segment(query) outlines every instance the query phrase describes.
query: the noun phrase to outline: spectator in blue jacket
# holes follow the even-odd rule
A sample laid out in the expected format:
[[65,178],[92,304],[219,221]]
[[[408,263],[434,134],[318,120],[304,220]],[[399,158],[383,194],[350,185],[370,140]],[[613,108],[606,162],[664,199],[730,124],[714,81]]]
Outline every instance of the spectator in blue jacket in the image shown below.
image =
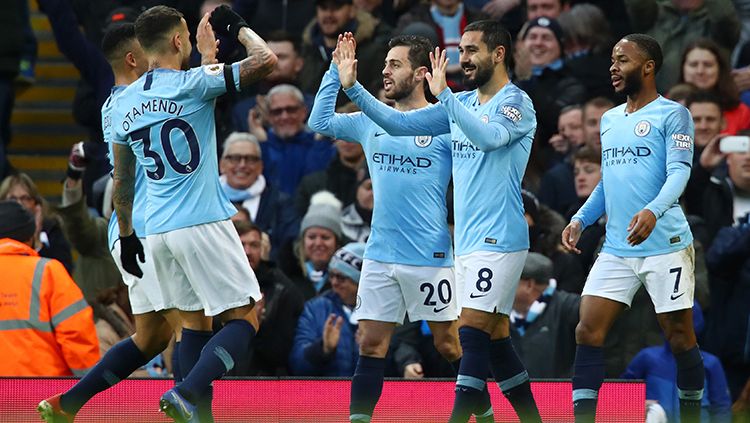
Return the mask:
[[[670,350],[669,343],[665,342],[663,346],[647,347],[640,351],[630,363],[622,377],[626,379],[644,379],[646,383],[646,401],[656,401],[664,410],[670,423],[680,422],[678,390],[675,383],[676,373],[676,363]],[[702,406],[702,414],[701,421],[708,421],[716,423],[728,423],[732,421],[731,409],[732,405],[724,371],[718,358],[709,352],[701,351],[706,371],[706,376]],[[693,320],[696,333],[698,336],[704,327],[704,321],[701,307],[696,303],[693,307]]]
[[365,247],[365,243],[350,243],[337,251],[329,264],[328,275],[332,289],[307,302],[299,319],[288,367],[293,375],[306,376],[349,377],[353,375],[358,358],[358,347],[355,337],[357,323],[351,316],[356,304],[358,286]]

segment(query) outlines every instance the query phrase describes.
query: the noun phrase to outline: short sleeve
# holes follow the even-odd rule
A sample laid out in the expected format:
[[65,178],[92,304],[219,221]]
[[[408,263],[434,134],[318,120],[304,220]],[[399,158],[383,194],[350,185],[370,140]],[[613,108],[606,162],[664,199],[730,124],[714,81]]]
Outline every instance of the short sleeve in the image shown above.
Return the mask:
[[235,63],[231,65],[215,64],[204,65],[187,71],[185,78],[182,84],[181,89],[185,91],[189,91],[202,100],[210,100],[227,92],[228,87],[233,87],[235,91],[239,91],[239,64]]

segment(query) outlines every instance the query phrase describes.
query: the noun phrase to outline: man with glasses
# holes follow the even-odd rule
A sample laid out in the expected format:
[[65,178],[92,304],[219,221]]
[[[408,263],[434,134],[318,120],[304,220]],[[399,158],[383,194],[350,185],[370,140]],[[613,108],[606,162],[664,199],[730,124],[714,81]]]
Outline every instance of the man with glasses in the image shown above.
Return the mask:
[[281,246],[286,241],[295,237],[299,226],[299,219],[294,210],[289,195],[282,192],[262,175],[264,167],[260,145],[256,137],[251,134],[242,132],[234,132],[225,140],[220,164],[221,182],[222,189],[232,203],[247,210],[251,221],[270,236],[272,245],[271,258],[275,259]]
[[306,128],[307,108],[304,103],[304,96],[298,88],[288,84],[280,84],[271,89],[266,98],[270,127],[267,131],[258,120],[251,121],[250,132],[260,141],[264,159],[263,176],[283,192],[292,196],[303,176],[313,172],[325,169],[337,151],[329,141],[315,141],[315,134]]

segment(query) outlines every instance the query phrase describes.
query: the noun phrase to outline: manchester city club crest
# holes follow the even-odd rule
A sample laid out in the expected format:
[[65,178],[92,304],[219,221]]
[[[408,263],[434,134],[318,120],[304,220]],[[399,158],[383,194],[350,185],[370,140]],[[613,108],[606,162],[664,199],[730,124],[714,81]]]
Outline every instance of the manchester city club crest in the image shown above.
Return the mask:
[[480,117],[481,121],[486,124],[489,122],[489,116],[486,114],[485,114]]
[[642,137],[646,136],[650,131],[651,127],[650,123],[646,120],[642,120],[636,124],[634,131],[637,136]]
[[422,148],[426,147],[430,145],[432,140],[432,136],[415,136],[415,137],[414,141],[417,146]]

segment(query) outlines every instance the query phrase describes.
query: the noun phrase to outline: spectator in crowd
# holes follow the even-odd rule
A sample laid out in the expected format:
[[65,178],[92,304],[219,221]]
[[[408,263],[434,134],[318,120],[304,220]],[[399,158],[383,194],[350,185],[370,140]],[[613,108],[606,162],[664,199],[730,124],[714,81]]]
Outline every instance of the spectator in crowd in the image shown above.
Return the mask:
[[365,242],[370,234],[374,200],[372,184],[369,173],[366,167],[359,170],[358,183],[356,189],[355,201],[350,204],[343,209],[341,219],[343,238],[355,242]]
[[[320,82],[332,59],[332,53],[336,46],[338,35],[347,32],[352,32],[357,42],[357,55],[360,62],[369,65],[359,68],[359,79],[363,85],[368,86],[382,78],[379,64],[383,63],[386,55],[388,41],[391,36],[391,28],[386,24],[374,18],[368,13],[363,10],[357,10],[353,5],[351,0],[316,0],[316,17],[308,24],[303,33],[302,54],[305,62],[300,81],[302,90],[306,92],[317,92]],[[372,66],[368,64],[378,64],[378,66]]]
[[[300,43],[298,38],[287,32],[281,31],[273,31],[265,40],[270,49],[278,58],[274,71],[257,84],[256,94],[261,96],[253,95],[237,102],[232,111],[233,124],[237,131],[245,132],[249,131],[251,120],[260,119],[263,124],[267,123],[268,113],[264,98],[270,89],[277,85],[284,84],[299,86],[299,76],[305,62],[300,55]],[[303,93],[305,105],[308,111],[312,106],[314,95],[309,93]]]
[[[69,159],[67,176],[63,184],[61,205],[54,209],[61,220],[64,233],[74,249],[78,252],[78,257],[73,274],[73,278],[83,293],[84,297],[93,304],[100,290],[117,286],[122,283],[122,278],[110,252],[111,247],[108,243],[108,225],[111,215],[112,207],[107,207],[108,213],[103,217],[93,217],[87,207],[81,179],[82,173],[87,164],[83,152],[82,143],[77,143],[72,147]],[[107,177],[108,182],[107,187],[110,192],[107,196],[111,199],[111,178]]]
[[561,13],[569,9],[570,7],[570,0],[526,0],[527,20],[530,21],[534,20],[540,17],[546,17],[552,19],[557,19]]
[[426,321],[411,322],[407,320],[403,324],[395,327],[386,358],[387,362],[385,373],[385,377],[402,377],[408,379],[437,378],[456,378],[456,373],[449,361],[444,358],[434,346],[434,337]]
[[557,126],[557,120],[561,109],[567,106],[581,103],[585,96],[585,88],[571,73],[569,68],[565,65],[563,47],[563,34],[562,29],[556,20],[545,17],[539,17],[526,23],[520,34],[521,43],[517,46],[528,54],[531,66],[531,79],[517,81],[519,87],[526,91],[533,102],[536,113],[537,125],[536,139],[540,140],[543,146],[547,146],[549,138],[555,133]]
[[694,151],[691,175],[683,195],[686,214],[691,215],[704,216],[703,194],[710,183],[710,177],[712,169],[705,169],[700,162],[701,155],[706,147],[713,142],[715,146],[721,136],[721,132],[725,126],[725,122],[722,116],[721,100],[713,91],[694,91],[685,101],[685,105],[690,111],[695,126],[694,145]]
[[733,135],[739,131],[750,128],[750,108],[739,100],[739,92],[730,72],[728,61],[718,44],[709,39],[698,39],[689,44],[684,50],[680,67],[679,82],[690,83],[699,89],[713,91],[717,95],[721,102],[725,124],[723,132]]
[[400,34],[410,25],[416,22],[424,22],[433,27],[438,35],[439,44],[434,44],[445,50],[449,61],[447,71],[448,84],[454,91],[463,89],[463,71],[460,64],[458,46],[465,27],[469,23],[488,18],[480,11],[466,6],[462,0],[433,0],[416,6],[399,18],[395,33]]
[[330,284],[328,277],[328,265],[335,251],[341,244],[342,237],[341,226],[341,203],[329,192],[323,191],[313,195],[307,212],[302,219],[298,238],[292,245],[286,244],[279,262],[286,273],[306,300],[308,300],[329,288]]
[[526,219],[529,229],[530,252],[538,252],[550,258],[553,263],[553,271],[552,275],[556,280],[559,288],[568,292],[581,293],[585,280],[585,276],[580,264],[574,255],[563,251],[560,234],[566,223],[562,216],[545,205],[540,203],[534,195],[524,190],[522,196]]
[[290,359],[290,369],[295,376],[330,376],[349,377],[353,375],[358,358],[358,346],[355,337],[357,324],[352,315],[356,306],[357,292],[365,247],[365,243],[351,243],[338,250],[331,260],[329,275],[332,289],[305,303],[304,309],[298,323]]
[[61,262],[70,274],[73,269],[73,261],[70,246],[65,236],[58,216],[50,212],[46,201],[40,195],[32,179],[24,173],[9,176],[0,183],[0,200],[13,200],[25,207],[35,218],[38,224],[33,246],[38,252],[41,257],[52,258]]
[[271,256],[276,258],[282,245],[294,239],[297,235],[299,220],[292,206],[291,199],[287,194],[282,192],[272,183],[266,180],[262,173],[264,166],[261,148],[257,140],[252,134],[235,132],[231,134],[225,141],[220,163],[220,182],[223,189],[230,201],[248,211],[250,219],[262,232],[266,232],[270,237],[272,247]]
[[582,108],[576,104],[562,109],[558,118],[558,132],[550,138],[549,143],[557,155],[562,155],[562,160],[543,174],[539,191],[539,200],[557,212],[563,214],[576,202],[573,173],[572,154],[584,144],[584,138]]
[[12,324],[0,333],[0,341],[3,346],[4,358],[0,364],[0,376],[81,376],[98,361],[100,357],[92,310],[83,298],[82,294],[59,261],[40,257],[33,247],[37,227],[34,215],[23,206],[13,201],[0,201],[0,267],[3,271],[3,282],[0,286],[0,297],[5,299],[0,310],[0,322]]
[[564,47],[566,55],[566,63],[572,75],[578,79],[584,86],[586,91],[585,98],[586,100],[596,97],[605,97],[619,103],[622,99],[614,92],[611,83],[609,69],[611,62],[610,55],[613,42],[609,23],[601,9],[591,4],[578,4],[559,15],[558,21],[563,31]]
[[[646,402],[653,401],[659,404],[665,412],[669,422],[680,422],[679,401],[678,387],[675,383],[677,368],[676,362],[670,348],[669,343],[665,340],[663,345],[644,348],[634,357],[621,377],[625,379],[641,379],[646,381]],[[717,357],[711,353],[701,350],[705,368],[705,382],[704,393],[701,405],[701,421],[707,421],[719,423],[728,423],[732,422],[731,409],[731,402],[725,374]],[[693,322],[697,337],[703,332],[704,325],[703,312],[697,304],[693,308]]]
[[263,126],[259,117],[254,118],[250,124],[250,131],[261,143],[261,148],[264,164],[263,174],[266,180],[288,195],[292,196],[303,176],[325,168],[335,153],[335,149],[328,140],[316,141],[314,133],[306,129],[307,110],[302,92],[298,88],[288,84],[280,84],[271,89],[266,97],[268,114],[271,128],[267,131]]
[[605,112],[616,105],[610,100],[604,97],[596,97],[584,103],[583,114],[584,139],[586,145],[600,153],[601,151],[600,128],[601,117]]
[[338,153],[325,169],[305,176],[299,185],[295,197],[295,208],[300,215],[305,213],[309,205],[310,197],[315,193],[322,190],[326,190],[330,192],[344,204],[348,205],[354,202],[358,183],[357,174],[365,163],[365,154],[361,144],[348,142],[341,140],[334,141]]
[[680,104],[685,106],[689,97],[698,90],[695,86],[689,83],[678,83],[670,88],[664,96]]
[[261,259],[262,241],[262,231],[257,225],[245,222],[235,222],[235,228],[239,235],[250,264],[258,280],[263,297],[257,305],[258,319],[260,323],[260,329],[250,346],[252,350],[247,363],[238,363],[231,373],[235,376],[288,376],[287,361],[291,350],[297,322],[304,305],[304,298],[284,273],[274,263]]
[[315,3],[309,0],[233,0],[234,8],[260,36],[267,40],[272,31],[281,30],[291,33],[297,37],[301,36],[303,29],[315,15]]
[[656,77],[657,87],[660,92],[666,91],[679,80],[681,62],[680,55],[693,40],[703,37],[710,37],[728,54],[734,47],[739,39],[740,23],[731,0],[673,0],[665,1],[643,0],[630,0],[625,3],[633,31],[649,34],[658,41],[664,54],[661,70]]
[[[704,192],[703,203],[711,206],[704,208],[703,215],[707,223],[710,235],[713,236],[721,227],[730,226],[746,217],[750,210],[750,151],[741,153],[739,152],[726,154],[725,166],[719,166],[713,171],[712,176]],[[718,150],[718,139],[711,145],[707,146],[702,155],[702,159],[710,154],[717,155],[713,150]],[[741,132],[742,135],[750,135],[750,131]]]
[[[723,218],[724,225],[718,232],[706,255],[706,262],[709,273],[711,296],[711,311],[708,330],[706,334],[705,348],[719,357],[726,372],[732,399],[736,400],[750,376],[750,358],[747,353],[750,349],[750,277],[750,225],[748,221],[750,208],[745,208],[745,216],[736,222]],[[746,193],[750,180],[750,152],[739,157],[744,161],[744,180]],[[737,174],[736,152],[727,157],[730,168],[730,174]],[[709,203],[721,208],[726,208],[726,198],[723,203]],[[750,204],[745,195],[745,205]]]
[[[574,167],[576,201],[565,214],[566,220],[569,221],[585,202],[601,179],[601,153],[587,146],[585,146],[575,152],[572,159]],[[578,244],[578,248],[582,253],[578,255],[582,268],[586,271],[590,269],[605,232],[606,217],[604,217],[586,228],[581,235]]]
[[515,348],[528,370],[530,378],[571,378],[576,347],[575,338],[575,328],[578,322],[580,299],[579,295],[566,292],[558,288],[555,280],[552,276],[553,270],[552,261],[543,255],[531,252],[527,256],[516,293],[510,318],[511,322],[511,336]]

